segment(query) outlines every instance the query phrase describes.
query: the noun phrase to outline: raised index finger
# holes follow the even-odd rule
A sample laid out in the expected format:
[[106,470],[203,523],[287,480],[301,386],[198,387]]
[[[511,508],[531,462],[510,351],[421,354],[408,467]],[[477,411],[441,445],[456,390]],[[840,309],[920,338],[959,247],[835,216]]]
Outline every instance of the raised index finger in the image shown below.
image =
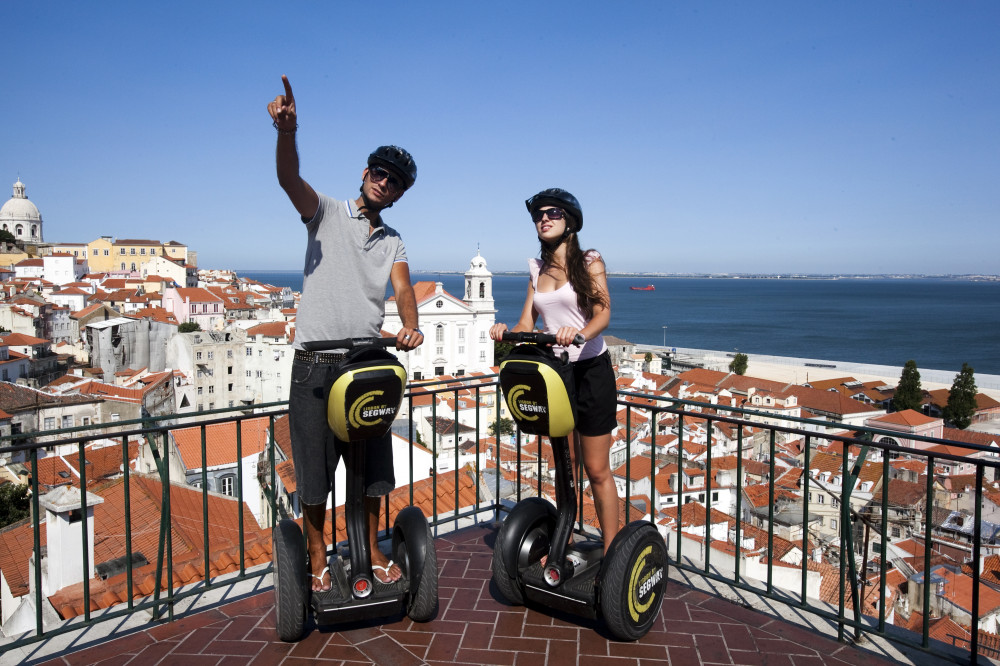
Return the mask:
[[286,75],[282,75],[282,79],[285,91],[285,97],[290,99],[294,99],[290,83]]

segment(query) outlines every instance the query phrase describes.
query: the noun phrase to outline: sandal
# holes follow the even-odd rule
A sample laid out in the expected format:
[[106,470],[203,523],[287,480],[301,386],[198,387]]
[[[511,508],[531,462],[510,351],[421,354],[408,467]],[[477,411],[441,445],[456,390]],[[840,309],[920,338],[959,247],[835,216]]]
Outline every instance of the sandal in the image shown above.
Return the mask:
[[329,574],[329,567],[324,567],[324,568],[319,576],[309,573],[308,575],[313,578],[320,582],[320,589],[312,588],[312,592],[329,592],[332,588],[332,577],[330,585],[324,586],[323,583],[323,577]]
[[374,577],[382,584],[392,584],[398,581],[400,579],[390,580],[390,570],[394,564],[394,561],[390,560],[386,566],[372,565],[373,575],[375,570],[382,571],[386,580],[383,580],[377,576]]

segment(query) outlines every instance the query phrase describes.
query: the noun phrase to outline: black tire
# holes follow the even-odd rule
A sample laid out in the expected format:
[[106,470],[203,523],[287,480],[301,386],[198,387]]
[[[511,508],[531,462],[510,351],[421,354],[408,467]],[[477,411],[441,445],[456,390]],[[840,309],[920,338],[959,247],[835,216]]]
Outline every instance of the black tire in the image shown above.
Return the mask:
[[275,593],[276,631],[281,641],[292,642],[297,641],[303,635],[306,616],[307,593],[306,588],[306,554],[301,530],[295,522],[285,518],[272,529],[273,580]]
[[618,640],[633,641],[645,635],[659,616],[667,580],[667,553],[664,541],[655,527],[648,522],[636,521],[629,525],[617,535],[602,565],[600,576],[599,599],[600,613],[610,633]]
[[[407,616],[417,622],[425,622],[434,618],[438,608],[438,576],[436,551],[430,527],[420,510],[410,506],[397,516],[398,538],[394,536],[393,543],[393,559],[398,563],[410,582],[409,598],[407,604]],[[404,515],[404,512],[410,512],[420,520]]]
[[528,498],[518,503],[503,522],[498,533],[493,550],[492,563],[492,574],[494,582],[502,595],[513,604],[523,605],[524,597],[520,582],[520,572],[548,552],[550,540],[556,524],[557,512],[552,504],[540,498]]

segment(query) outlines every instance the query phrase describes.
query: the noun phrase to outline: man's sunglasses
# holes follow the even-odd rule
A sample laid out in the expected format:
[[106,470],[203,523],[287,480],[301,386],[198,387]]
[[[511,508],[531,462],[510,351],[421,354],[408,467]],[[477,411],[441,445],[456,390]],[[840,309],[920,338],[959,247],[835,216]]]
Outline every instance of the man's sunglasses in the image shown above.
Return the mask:
[[391,174],[385,169],[379,166],[371,166],[368,171],[370,180],[373,182],[380,182],[386,179],[389,187],[397,192],[404,189],[402,182],[397,178]]
[[549,220],[554,221],[562,219],[566,214],[564,210],[559,208],[550,208],[548,209],[537,209],[531,212],[531,217],[533,222],[537,223],[542,220],[543,216],[547,216]]

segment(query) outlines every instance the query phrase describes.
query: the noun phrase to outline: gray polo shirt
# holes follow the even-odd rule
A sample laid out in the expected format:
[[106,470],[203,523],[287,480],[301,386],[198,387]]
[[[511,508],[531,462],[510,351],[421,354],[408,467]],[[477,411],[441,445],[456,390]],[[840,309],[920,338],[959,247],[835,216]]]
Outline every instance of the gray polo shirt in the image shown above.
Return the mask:
[[378,335],[384,320],[384,302],[392,268],[395,262],[407,262],[403,241],[395,230],[383,224],[369,235],[370,221],[356,209],[354,201],[339,201],[320,194],[317,212],[312,219],[305,222],[308,235],[304,272],[303,290],[296,318],[295,348],[300,349],[303,342]]

